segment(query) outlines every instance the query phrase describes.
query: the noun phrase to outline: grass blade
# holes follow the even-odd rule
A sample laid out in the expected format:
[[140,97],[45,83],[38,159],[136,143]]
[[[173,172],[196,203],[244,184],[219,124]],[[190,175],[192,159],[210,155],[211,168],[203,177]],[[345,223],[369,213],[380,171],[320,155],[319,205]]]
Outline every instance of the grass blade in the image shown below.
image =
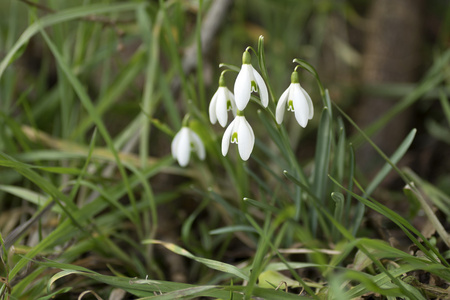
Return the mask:
[[148,239],[143,241],[142,243],[147,244],[159,244],[163,246],[167,249],[177,254],[187,257],[203,264],[213,269],[223,272],[227,273],[232,274],[244,280],[249,280],[249,276],[243,271],[232,265],[213,260],[199,257],[195,256],[186,250],[174,244],[157,240]]

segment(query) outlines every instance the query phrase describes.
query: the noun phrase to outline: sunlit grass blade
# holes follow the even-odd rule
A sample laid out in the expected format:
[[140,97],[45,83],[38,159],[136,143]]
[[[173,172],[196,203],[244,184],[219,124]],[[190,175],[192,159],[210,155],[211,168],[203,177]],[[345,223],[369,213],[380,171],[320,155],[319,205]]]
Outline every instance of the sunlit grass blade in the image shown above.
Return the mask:
[[243,271],[232,265],[228,264],[222,262],[195,256],[186,250],[174,244],[157,240],[145,240],[141,243],[148,244],[159,244],[163,246],[169,250],[177,254],[187,257],[205,265],[213,269],[223,272],[229,273],[234,275],[244,280],[249,280],[248,274]]
[[[86,146],[67,140],[58,139],[36,129],[23,125],[21,128],[26,137],[37,144],[42,144],[53,149],[56,149],[60,151],[47,150],[34,150],[27,153],[22,153],[15,155],[22,161],[49,160],[51,161],[58,160],[80,158],[84,158],[88,155],[89,150]],[[92,154],[94,160],[103,160],[109,162],[116,162],[113,152],[106,148],[98,147],[94,147]],[[136,167],[140,167],[140,162],[138,157],[131,153],[127,153],[119,152],[118,155],[121,161],[125,166],[132,165]],[[150,166],[158,163],[157,159],[153,157],[148,157],[147,164]],[[175,173],[179,173],[172,168],[170,172],[174,171]]]
[[[54,283],[58,279],[62,278],[67,275],[77,275],[87,277],[99,282],[102,282],[125,290],[141,299],[151,299],[160,297],[164,298],[166,294],[172,297],[166,299],[172,299],[176,295],[182,296],[184,292],[189,293],[195,291],[196,297],[211,297],[225,299],[229,299],[231,290],[233,299],[242,299],[242,295],[245,289],[243,286],[226,286],[196,285],[166,281],[145,279],[109,276],[100,274],[89,270],[80,270],[77,266],[53,262],[40,262],[41,265],[53,268],[63,269],[50,280]],[[309,299],[309,298],[287,293],[283,291],[271,289],[266,289],[255,287],[253,295],[259,297],[268,297],[269,299],[282,300]]]
[[[49,197],[45,195],[31,190],[26,188],[15,186],[4,185],[0,185],[0,190],[9,193],[36,205],[40,206],[45,203],[48,198]],[[59,213],[64,212],[58,207],[54,207],[53,210]]]

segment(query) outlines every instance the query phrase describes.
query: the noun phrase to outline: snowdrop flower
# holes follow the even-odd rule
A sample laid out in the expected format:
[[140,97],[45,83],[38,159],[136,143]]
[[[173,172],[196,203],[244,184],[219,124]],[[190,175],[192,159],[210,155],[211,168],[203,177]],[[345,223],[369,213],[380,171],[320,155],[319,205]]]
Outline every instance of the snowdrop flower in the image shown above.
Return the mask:
[[202,141],[198,135],[192,130],[186,126],[183,126],[179,132],[175,136],[172,142],[171,147],[172,156],[176,159],[181,167],[184,167],[188,165],[190,159],[190,155],[191,151],[197,152],[198,157],[203,161],[205,157],[205,148]]
[[210,123],[215,124],[218,119],[220,126],[225,127],[227,123],[228,117],[227,111],[232,110],[234,116],[236,116],[236,108],[235,99],[233,93],[226,87],[224,78],[222,73],[219,80],[219,87],[215,94],[214,94],[209,106],[209,111]]
[[259,91],[261,101],[264,107],[268,107],[268,101],[269,101],[267,88],[265,83],[263,79],[259,73],[255,70],[251,64],[251,60],[250,53],[246,50],[243,54],[242,62],[242,66],[240,71],[236,79],[234,87],[234,92],[236,103],[237,109],[243,111],[247,105],[250,99],[251,92],[255,92]]
[[312,119],[314,112],[312,101],[310,97],[304,89],[300,86],[298,73],[295,69],[291,76],[291,84],[284,92],[281,96],[277,104],[276,111],[276,120],[279,125],[283,120],[284,115],[287,104],[287,110],[295,113],[295,117],[300,126],[306,127],[308,120]]
[[222,143],[222,153],[225,157],[229,148],[230,142],[238,145],[239,154],[242,160],[246,161],[250,156],[254,146],[255,140],[254,132],[253,131],[242,112],[238,110],[237,115],[234,120],[230,123],[225,132],[223,136]]

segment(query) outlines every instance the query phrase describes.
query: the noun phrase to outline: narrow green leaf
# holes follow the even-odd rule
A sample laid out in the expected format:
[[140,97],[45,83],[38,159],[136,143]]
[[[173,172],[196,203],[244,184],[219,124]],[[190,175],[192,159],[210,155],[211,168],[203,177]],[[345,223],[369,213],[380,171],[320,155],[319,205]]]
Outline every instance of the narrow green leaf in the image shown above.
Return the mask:
[[[338,192],[333,192],[330,197],[334,200],[335,204],[334,218],[343,225],[343,216],[344,204],[345,202],[343,194]],[[333,240],[336,241],[339,239],[338,231],[337,231],[336,227],[332,227],[332,232]]]
[[319,200],[321,204],[325,204],[324,201],[325,201],[324,197],[326,193],[327,187],[329,163],[330,156],[331,138],[332,137],[330,123],[330,117],[328,113],[328,109],[326,106],[322,112],[321,117],[318,133],[314,163],[314,178],[312,186],[312,190],[316,196]]
[[209,234],[213,235],[217,235],[230,233],[241,232],[256,232],[256,231],[253,227],[244,225],[236,225],[234,226],[229,226],[215,229],[210,231]]
[[[389,159],[392,164],[396,164],[404,155],[407,151],[411,145],[415,137],[417,130],[413,129],[402,142],[395,152]],[[390,163],[386,162],[382,169],[380,170],[367,187],[365,193],[366,197],[371,195],[376,188],[388,174],[392,170],[392,166]]]
[[203,286],[198,286],[190,287],[185,289],[181,289],[169,292],[164,294],[147,297],[137,299],[140,300],[146,300],[153,299],[162,300],[183,299],[191,299],[195,297],[200,296],[203,292],[215,289],[219,288],[217,287],[219,286],[209,285],[201,285]]
[[179,255],[187,257],[203,264],[213,269],[223,272],[232,274],[240,278],[245,280],[249,280],[248,274],[244,273],[243,271],[232,265],[210,259],[203,258],[195,256],[186,250],[172,243],[165,242],[157,240],[152,240],[148,239],[141,242],[144,244],[159,244],[163,246],[169,250]]

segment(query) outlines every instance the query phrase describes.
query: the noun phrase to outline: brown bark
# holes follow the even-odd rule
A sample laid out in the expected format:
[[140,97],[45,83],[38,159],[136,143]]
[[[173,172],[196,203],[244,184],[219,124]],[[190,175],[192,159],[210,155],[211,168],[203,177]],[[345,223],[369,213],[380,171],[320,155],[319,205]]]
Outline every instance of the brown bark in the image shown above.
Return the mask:
[[[417,69],[420,62],[420,48],[422,36],[421,0],[377,0],[372,2],[368,16],[367,32],[363,56],[362,77],[363,85],[370,86],[387,83],[400,83],[415,82],[417,75]],[[410,129],[415,126],[411,123],[411,110],[406,110],[392,120],[382,129],[372,137],[374,142],[389,156],[395,151]],[[400,100],[373,95],[363,95],[357,107],[355,118],[359,126],[364,128],[376,120]],[[370,174],[381,166],[383,161],[370,145],[364,145],[357,153],[357,160],[362,171]]]

